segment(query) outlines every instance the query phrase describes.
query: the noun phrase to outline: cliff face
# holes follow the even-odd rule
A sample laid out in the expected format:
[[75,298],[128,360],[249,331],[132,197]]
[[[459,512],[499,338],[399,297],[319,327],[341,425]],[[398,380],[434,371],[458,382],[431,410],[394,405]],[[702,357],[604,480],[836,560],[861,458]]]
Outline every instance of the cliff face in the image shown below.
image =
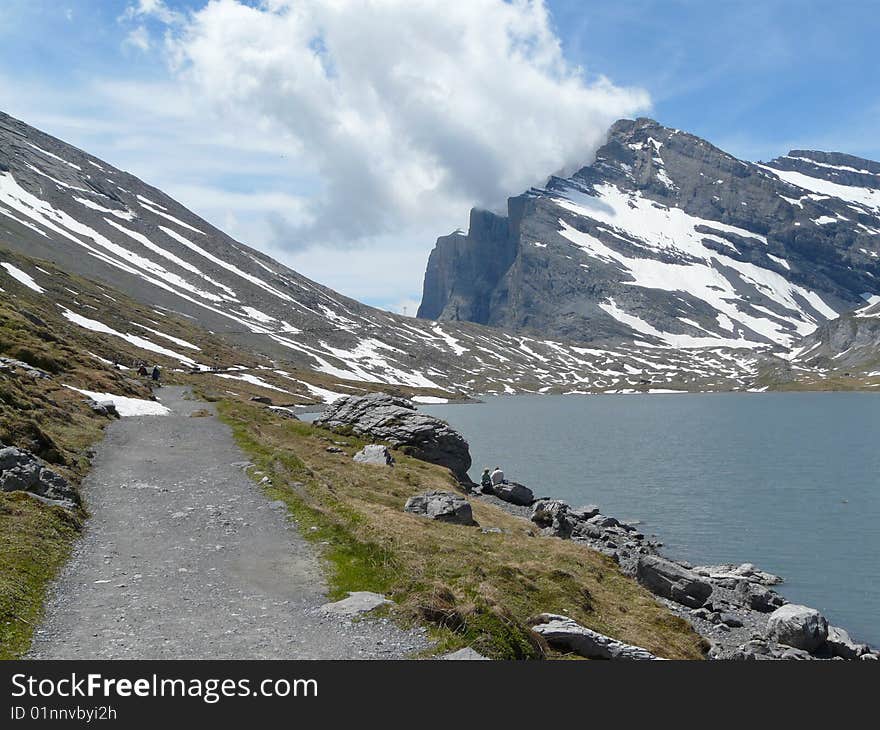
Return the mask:
[[741,161],[699,138],[645,119],[616,122],[595,161],[568,178],[551,178],[546,186],[510,199],[506,230],[500,218],[472,217],[471,231],[439,239],[429,261],[420,316],[471,321],[579,340],[643,341],[683,348],[717,345],[784,350],[838,314],[863,303],[862,295],[880,290],[880,164],[838,153],[795,151],[764,165]]

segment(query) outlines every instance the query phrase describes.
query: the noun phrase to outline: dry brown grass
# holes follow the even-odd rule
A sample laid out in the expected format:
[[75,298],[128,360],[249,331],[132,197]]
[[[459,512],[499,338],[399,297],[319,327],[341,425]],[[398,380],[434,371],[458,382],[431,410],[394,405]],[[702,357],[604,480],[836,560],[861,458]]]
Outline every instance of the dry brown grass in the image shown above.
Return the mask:
[[[351,590],[376,590],[392,595],[403,619],[428,621],[437,627],[438,651],[469,645],[498,658],[540,657],[544,649],[527,628],[528,617],[543,611],[563,613],[593,629],[669,658],[702,658],[704,645],[686,622],[670,613],[636,582],[622,574],[610,559],[579,544],[536,535],[530,523],[487,503],[473,500],[474,515],[481,528],[498,527],[503,533],[483,533],[480,528],[437,523],[402,512],[407,497],[429,489],[458,489],[449,471],[396,453],[397,466],[388,468],[353,463],[350,455],[364,443],[301,423],[281,420],[266,410],[248,404],[222,402],[219,410],[259,470],[271,476],[270,497],[287,501],[304,534],[324,544],[331,585],[336,596]],[[344,454],[329,454],[325,448],[333,440],[347,443]]]

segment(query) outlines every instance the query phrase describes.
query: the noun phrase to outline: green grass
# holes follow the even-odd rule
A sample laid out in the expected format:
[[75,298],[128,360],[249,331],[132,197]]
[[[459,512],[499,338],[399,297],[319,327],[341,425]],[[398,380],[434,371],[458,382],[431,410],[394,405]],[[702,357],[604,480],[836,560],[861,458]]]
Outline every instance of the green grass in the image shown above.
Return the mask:
[[69,556],[72,543],[79,531],[79,520],[59,507],[48,507],[22,493],[0,493],[0,660],[19,658],[29,647],[33,630],[41,618],[43,600],[46,587]]
[[[408,496],[431,489],[458,489],[448,470],[418,461],[398,451],[394,469],[354,463],[350,457],[365,441],[278,417],[265,409],[232,400],[218,403],[219,416],[232,428],[236,441],[255,464],[250,474],[259,482],[265,474],[271,481],[262,485],[270,499],[283,499],[303,535],[322,550],[331,597],[338,598],[353,590],[372,590],[389,596],[395,602],[394,617],[405,624],[428,624],[438,653],[468,646],[497,659],[537,659],[549,654],[546,645],[529,630],[529,618],[544,611],[563,613],[589,627],[670,658],[701,658],[706,647],[688,624],[658,604],[648,592],[621,572],[610,559],[577,543],[539,536],[528,522],[484,502],[473,501],[474,516],[483,527],[501,527],[502,533],[483,533],[480,529],[429,521],[401,510]],[[325,448],[333,442],[344,442],[344,454],[328,453]]]

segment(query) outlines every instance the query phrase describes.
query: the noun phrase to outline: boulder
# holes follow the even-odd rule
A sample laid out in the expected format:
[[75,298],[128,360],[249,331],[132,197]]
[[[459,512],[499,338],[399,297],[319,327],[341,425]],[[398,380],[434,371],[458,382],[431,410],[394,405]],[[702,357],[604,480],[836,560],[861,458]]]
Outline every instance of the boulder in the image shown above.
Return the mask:
[[23,491],[52,500],[59,500],[73,504],[79,504],[79,495],[66,479],[48,468],[40,459],[30,452],[16,447],[0,447],[0,491]]
[[738,565],[728,564],[704,566],[695,566],[693,571],[704,577],[708,577],[716,581],[730,581],[731,587],[735,587],[738,583],[744,579],[749,582],[769,586],[783,583],[783,579],[779,576],[758,569],[754,564],[748,563]]
[[456,651],[443,655],[439,658],[442,660],[452,660],[456,661],[467,660],[481,660],[486,661],[490,660],[473,649],[469,647],[465,647]]
[[410,497],[405,504],[404,511],[431,519],[450,523],[466,525],[475,525],[470,504],[464,497],[453,492],[439,491],[433,491]]
[[824,644],[828,636],[828,627],[826,619],[815,609],[796,604],[787,604],[775,610],[770,616],[767,623],[767,637],[785,645],[810,652],[817,650]]
[[119,416],[115,403],[111,401],[100,401],[90,400],[88,404],[91,410],[98,415],[118,418]]
[[349,592],[348,597],[335,602],[325,604],[319,609],[323,613],[346,617],[350,617],[361,613],[365,613],[373,610],[381,606],[393,603],[380,594],[366,591],[357,591],[355,592]]
[[639,557],[636,568],[636,576],[640,583],[656,594],[667,598],[692,608],[698,608],[704,605],[712,592],[712,586],[691,570],[664,558],[654,555],[644,555]]
[[500,499],[506,502],[520,506],[530,506],[534,501],[534,495],[531,489],[521,484],[514,482],[506,482],[494,486],[494,494]]
[[736,585],[734,592],[737,601],[753,610],[765,613],[771,613],[786,603],[785,599],[779,594],[763,585],[746,580],[739,580]]
[[643,648],[627,644],[584,627],[568,617],[555,614],[544,613],[531,620],[533,631],[543,637],[551,647],[573,652],[581,656],[592,659],[641,660],[655,660],[659,658]]
[[830,625],[828,629],[825,647],[827,651],[831,656],[849,660],[856,659],[869,651],[868,646],[863,644],[856,644],[844,629]]
[[272,405],[272,399],[266,396],[253,396],[248,399],[252,402],[254,402],[268,405]]
[[590,504],[591,505],[585,505],[574,508],[570,508],[569,511],[572,517],[578,520],[587,520],[599,514],[600,510],[598,506]]
[[367,445],[353,456],[354,462],[384,466],[392,466],[394,463],[394,458],[386,446],[379,444]]
[[440,419],[418,412],[411,401],[382,393],[374,393],[364,396],[346,396],[329,404],[315,424],[322,427],[339,430],[348,430],[360,436],[367,436],[386,442],[416,458],[449,468],[461,483],[472,484],[467,472],[471,465],[471,460],[468,443],[460,434]]
[[574,521],[569,517],[569,505],[562,500],[550,499],[541,499],[534,503],[530,517],[531,521],[539,527],[546,533],[563,539],[571,536]]

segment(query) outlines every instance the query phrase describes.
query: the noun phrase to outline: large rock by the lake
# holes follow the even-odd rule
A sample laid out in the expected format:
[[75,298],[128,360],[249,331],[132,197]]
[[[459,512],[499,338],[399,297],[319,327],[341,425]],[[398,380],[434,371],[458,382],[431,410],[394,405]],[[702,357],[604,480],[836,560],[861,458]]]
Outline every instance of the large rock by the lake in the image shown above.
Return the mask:
[[532,630],[544,638],[551,647],[573,652],[581,656],[592,659],[639,660],[655,660],[659,658],[643,648],[627,644],[582,626],[570,618],[561,615],[546,613],[532,619]]
[[404,511],[421,516],[440,521],[466,525],[472,525],[476,524],[473,518],[471,504],[463,497],[453,492],[439,491],[433,491],[410,497],[405,504]]
[[646,555],[639,558],[636,568],[636,574],[639,582],[656,594],[693,608],[698,608],[704,605],[712,592],[711,585],[694,572],[676,563],[656,555]]
[[828,628],[827,621],[818,610],[797,604],[787,604],[774,611],[767,620],[767,637],[783,644],[810,652],[817,650],[824,644],[828,636]]
[[530,506],[534,501],[534,495],[531,489],[521,484],[514,482],[505,482],[500,484],[495,485],[493,489],[495,496],[502,500],[515,505],[524,506]]
[[849,660],[857,659],[869,651],[869,647],[864,644],[858,644],[853,641],[845,630],[839,627],[832,626],[828,626],[828,632],[824,649],[833,657],[838,657]]
[[444,421],[417,411],[413,403],[406,399],[382,393],[374,393],[364,396],[345,396],[328,405],[315,424],[319,426],[336,430],[349,430],[358,436],[366,436],[386,442],[416,458],[449,468],[460,482],[470,484],[467,472],[471,465],[468,442]]
[[754,610],[766,613],[772,612],[787,603],[781,595],[761,584],[741,579],[736,585],[734,592],[735,598],[743,605]]
[[79,503],[78,493],[65,478],[51,470],[36,456],[28,451],[11,446],[0,448],[0,491],[23,491],[51,501],[57,501],[72,506]]

